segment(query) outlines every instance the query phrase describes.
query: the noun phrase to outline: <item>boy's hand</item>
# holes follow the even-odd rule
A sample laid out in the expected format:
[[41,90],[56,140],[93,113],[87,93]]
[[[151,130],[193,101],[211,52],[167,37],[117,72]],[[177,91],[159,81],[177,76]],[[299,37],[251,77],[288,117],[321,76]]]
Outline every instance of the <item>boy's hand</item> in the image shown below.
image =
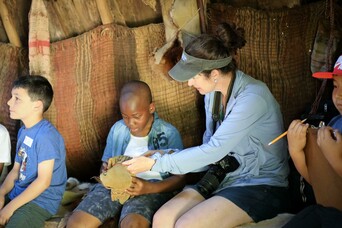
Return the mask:
[[10,206],[10,204],[9,204],[3,208],[0,212],[0,225],[5,225],[9,220],[12,215],[13,215],[14,211]]
[[108,164],[105,162],[103,162],[101,166],[100,173],[102,173],[108,170]]
[[117,163],[121,163],[127,160],[131,159],[131,157],[123,155],[118,155],[120,156],[116,156],[108,159],[108,161],[107,170],[114,166]]
[[125,191],[129,194],[133,196],[135,196],[152,193],[153,183],[136,177],[132,177],[132,183],[130,187]]
[[342,162],[341,164],[342,158],[342,136],[340,132],[336,129],[334,129],[329,126],[325,127],[321,127],[318,131],[317,136],[317,142],[318,146],[321,150],[324,156],[335,172],[341,177],[342,177]]
[[116,157],[111,157],[113,158],[109,158],[107,164],[107,170],[114,166],[116,163],[116,159],[117,161]]
[[337,145],[340,144],[341,144],[341,135],[338,131],[337,129],[334,129],[329,126],[323,126],[318,130],[317,137],[317,142],[318,146],[322,148],[324,150],[334,150],[336,147],[336,150],[340,149],[342,147]]
[[141,156],[150,157],[157,153],[161,154],[159,155],[163,155],[166,153],[164,151],[160,150],[150,150],[148,151],[141,155]]
[[293,153],[303,152],[303,150],[306,144],[306,136],[309,125],[310,124],[304,124],[299,120],[295,120],[293,121],[292,121],[288,129],[287,140],[288,138],[288,145],[291,156],[296,155]]

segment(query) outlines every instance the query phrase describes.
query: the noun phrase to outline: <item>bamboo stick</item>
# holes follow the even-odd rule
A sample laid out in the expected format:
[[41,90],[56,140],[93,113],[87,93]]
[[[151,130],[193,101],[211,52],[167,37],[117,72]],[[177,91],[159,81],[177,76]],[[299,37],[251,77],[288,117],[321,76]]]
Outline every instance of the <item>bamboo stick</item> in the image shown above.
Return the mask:
[[205,33],[207,32],[206,25],[205,15],[204,11],[204,7],[203,0],[197,0],[197,5],[199,9],[199,15],[200,23],[201,33]]
[[97,6],[102,22],[102,24],[109,24],[114,22],[114,19],[111,14],[108,5],[107,0],[96,0]]
[[9,15],[7,6],[6,5],[4,1],[5,0],[0,0],[0,16],[1,18],[10,43],[18,47],[22,47],[22,46],[19,35],[18,34],[16,30],[13,22]]

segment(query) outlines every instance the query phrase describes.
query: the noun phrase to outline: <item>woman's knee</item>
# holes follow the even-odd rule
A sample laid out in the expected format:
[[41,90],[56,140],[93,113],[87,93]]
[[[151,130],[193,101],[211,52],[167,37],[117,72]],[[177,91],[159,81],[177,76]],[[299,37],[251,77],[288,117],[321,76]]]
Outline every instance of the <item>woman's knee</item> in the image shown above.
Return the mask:
[[[196,218],[194,218],[190,216],[189,217],[187,213],[185,213],[185,214],[178,218],[176,222],[175,220],[175,224],[174,227],[177,228],[190,227],[194,227],[195,223],[196,225],[195,221],[192,220]],[[198,217],[197,219],[199,219]]]
[[154,214],[153,219],[153,227],[163,227],[163,223],[164,225],[168,219],[169,221],[171,218],[171,216],[166,216],[168,211],[167,208],[161,207],[163,208],[161,208]]
[[175,222],[179,216],[180,212],[178,210],[174,210],[174,207],[173,207],[169,205],[164,205],[154,214],[153,219],[153,226],[151,227],[158,228],[165,228],[174,227]]

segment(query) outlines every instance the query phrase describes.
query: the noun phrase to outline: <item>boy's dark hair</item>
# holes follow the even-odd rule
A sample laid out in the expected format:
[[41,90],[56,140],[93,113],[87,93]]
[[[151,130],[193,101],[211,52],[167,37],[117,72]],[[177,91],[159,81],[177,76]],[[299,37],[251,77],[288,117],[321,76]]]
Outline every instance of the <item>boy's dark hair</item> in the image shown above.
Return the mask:
[[120,97],[121,96],[126,93],[130,92],[137,93],[137,92],[142,96],[148,97],[147,98],[149,103],[152,103],[153,99],[151,90],[149,86],[146,82],[138,80],[132,80],[124,84],[124,85],[120,93]]
[[36,101],[38,100],[42,101],[43,105],[43,112],[47,111],[51,104],[53,97],[53,90],[51,85],[48,80],[44,77],[39,75],[32,75],[28,76],[23,76],[18,78],[14,83],[13,88],[21,88],[26,89],[28,94],[32,101]]

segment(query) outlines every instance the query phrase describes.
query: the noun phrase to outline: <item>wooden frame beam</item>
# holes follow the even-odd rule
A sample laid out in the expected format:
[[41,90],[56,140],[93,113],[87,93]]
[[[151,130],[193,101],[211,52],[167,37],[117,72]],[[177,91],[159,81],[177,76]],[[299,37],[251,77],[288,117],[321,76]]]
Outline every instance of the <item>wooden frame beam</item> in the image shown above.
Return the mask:
[[0,0],[0,16],[2,20],[4,27],[6,33],[11,44],[12,44],[18,47],[22,47],[22,45],[20,39],[20,38],[13,22],[12,18],[10,18],[9,14],[8,9],[4,1],[5,0]]

